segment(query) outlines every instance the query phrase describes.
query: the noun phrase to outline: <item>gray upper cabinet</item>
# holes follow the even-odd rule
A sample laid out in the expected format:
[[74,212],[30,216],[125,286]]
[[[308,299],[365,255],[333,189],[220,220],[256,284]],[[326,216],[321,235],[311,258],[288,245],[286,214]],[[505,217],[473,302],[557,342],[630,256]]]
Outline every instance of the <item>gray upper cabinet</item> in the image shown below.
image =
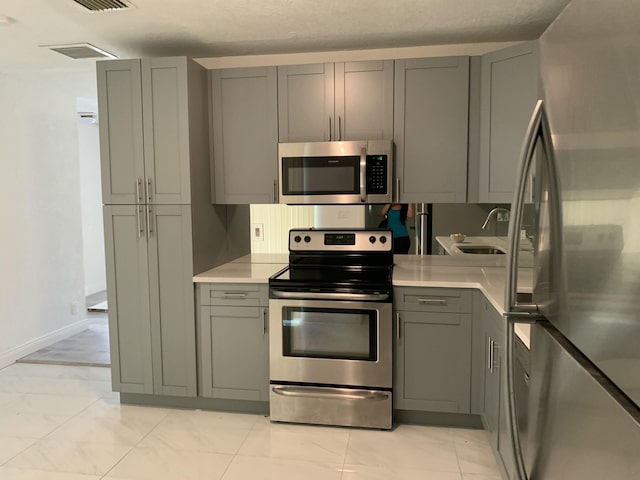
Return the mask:
[[538,98],[538,61],[537,42],[527,42],[482,56],[481,64],[481,109],[480,114],[479,201],[483,203],[507,203],[512,201],[520,153],[525,134],[533,109]]
[[190,203],[190,148],[188,106],[189,63],[185,57],[172,57],[167,58],[106,61],[97,63],[101,148],[103,204],[133,204],[137,203],[176,204]]
[[466,201],[467,177],[469,71],[469,56],[399,60],[395,61],[394,138],[396,146],[396,172],[399,200],[403,202],[461,203]]
[[384,139],[393,139],[393,61],[387,60],[286,66],[278,67],[279,138],[279,142],[299,142]]
[[221,204],[276,203],[277,186],[277,152],[278,130],[277,79],[276,67],[265,67],[261,68],[250,68],[215,70],[210,72],[211,90],[213,137],[214,190],[212,197],[214,203]]

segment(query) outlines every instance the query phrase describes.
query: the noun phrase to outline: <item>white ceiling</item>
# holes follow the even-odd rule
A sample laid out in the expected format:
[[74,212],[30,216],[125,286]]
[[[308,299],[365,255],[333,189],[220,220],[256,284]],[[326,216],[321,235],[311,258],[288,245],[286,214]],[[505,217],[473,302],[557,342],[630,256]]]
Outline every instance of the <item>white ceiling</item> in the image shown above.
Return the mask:
[[[92,12],[70,0],[0,0],[0,70],[22,68],[73,68],[93,60],[74,60],[41,47],[47,45],[90,43],[122,58],[149,56],[188,55],[195,57],[209,57],[339,50],[351,50],[428,45],[487,42],[519,41],[537,38],[570,0],[130,0],[134,7],[124,11]],[[2,16],[9,17],[15,21],[3,24]]]

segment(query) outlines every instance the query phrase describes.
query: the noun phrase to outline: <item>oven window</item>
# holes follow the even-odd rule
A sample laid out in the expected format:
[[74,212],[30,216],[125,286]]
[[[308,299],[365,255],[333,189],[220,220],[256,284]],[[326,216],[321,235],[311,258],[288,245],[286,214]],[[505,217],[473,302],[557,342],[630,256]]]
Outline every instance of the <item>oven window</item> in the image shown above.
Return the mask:
[[377,328],[377,310],[341,309],[314,308],[302,307],[283,307],[283,355],[291,357],[302,357],[377,361],[377,345],[378,341]]

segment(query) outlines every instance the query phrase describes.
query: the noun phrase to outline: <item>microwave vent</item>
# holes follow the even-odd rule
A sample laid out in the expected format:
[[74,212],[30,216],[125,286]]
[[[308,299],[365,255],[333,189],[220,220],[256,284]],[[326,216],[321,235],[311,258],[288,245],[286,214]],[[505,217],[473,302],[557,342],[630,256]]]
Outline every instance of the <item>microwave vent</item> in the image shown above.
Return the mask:
[[123,10],[131,8],[132,6],[129,2],[121,0],[71,0],[83,7],[93,12],[99,12],[110,11]]

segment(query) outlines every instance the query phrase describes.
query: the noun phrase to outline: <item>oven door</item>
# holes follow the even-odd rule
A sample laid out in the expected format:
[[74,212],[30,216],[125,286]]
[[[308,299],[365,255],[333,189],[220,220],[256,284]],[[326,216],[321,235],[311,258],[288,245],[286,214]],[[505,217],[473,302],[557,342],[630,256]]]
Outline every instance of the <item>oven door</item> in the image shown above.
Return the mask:
[[271,299],[269,304],[270,308],[270,377],[272,383],[301,383],[305,384],[392,389],[392,303],[327,300]]

